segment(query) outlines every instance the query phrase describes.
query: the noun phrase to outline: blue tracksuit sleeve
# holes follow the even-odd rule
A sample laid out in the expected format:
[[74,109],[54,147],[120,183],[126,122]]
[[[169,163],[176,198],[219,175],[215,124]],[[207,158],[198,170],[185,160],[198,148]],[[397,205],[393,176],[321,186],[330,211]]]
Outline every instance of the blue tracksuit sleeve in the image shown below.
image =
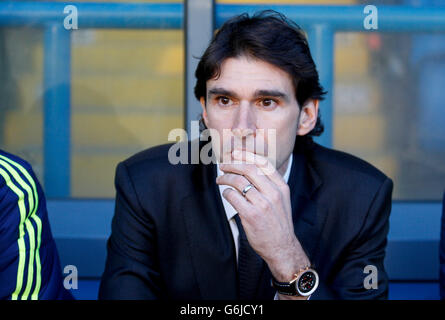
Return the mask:
[[22,159],[0,150],[0,299],[10,299],[15,300],[30,299],[34,300],[43,299],[72,299],[71,295],[63,286],[63,281],[57,249],[50,229],[45,198],[41,187],[30,165]]

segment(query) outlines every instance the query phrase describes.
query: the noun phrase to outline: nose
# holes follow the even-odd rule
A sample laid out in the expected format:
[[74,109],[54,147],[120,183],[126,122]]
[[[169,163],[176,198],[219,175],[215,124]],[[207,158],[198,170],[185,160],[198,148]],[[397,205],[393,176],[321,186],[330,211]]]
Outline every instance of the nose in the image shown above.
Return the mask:
[[234,124],[232,128],[232,131],[235,136],[239,138],[245,138],[255,134],[255,128],[256,130],[255,121],[255,115],[254,108],[252,108],[248,102],[242,102],[235,115],[235,119]]

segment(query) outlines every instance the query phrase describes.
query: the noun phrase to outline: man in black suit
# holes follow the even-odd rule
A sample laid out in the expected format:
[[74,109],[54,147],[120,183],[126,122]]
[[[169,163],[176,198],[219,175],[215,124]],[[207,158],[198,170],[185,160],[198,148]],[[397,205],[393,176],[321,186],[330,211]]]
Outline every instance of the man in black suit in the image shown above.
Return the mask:
[[[305,37],[298,27],[277,13],[263,12],[252,17],[242,15],[227,21],[217,33],[201,59],[196,72],[197,82],[194,93],[203,106],[202,120],[210,135],[210,148],[201,141],[199,145],[199,161],[190,161],[195,142],[154,147],[138,154],[119,164],[116,173],[116,205],[108,247],[107,261],[98,298],[109,299],[362,299],[387,298],[388,280],[383,264],[389,226],[388,222],[391,206],[392,181],[370,164],[348,154],[322,147],[314,142],[311,136],[320,135],[323,130],[318,111],[318,102],[324,95]],[[186,164],[173,161],[177,151],[187,150]],[[204,161],[210,149],[212,161]]]

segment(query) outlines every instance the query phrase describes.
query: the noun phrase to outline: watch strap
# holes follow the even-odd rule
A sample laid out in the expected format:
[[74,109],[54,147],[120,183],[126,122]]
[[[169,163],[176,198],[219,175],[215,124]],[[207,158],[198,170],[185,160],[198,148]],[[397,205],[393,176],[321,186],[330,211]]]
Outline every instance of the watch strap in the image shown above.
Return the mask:
[[[314,292],[318,285],[318,276],[315,270],[309,266],[305,268],[301,269],[296,273],[291,281],[287,282],[278,282],[272,275],[271,283],[272,287],[274,287],[280,294],[292,296],[308,296],[313,292]],[[299,291],[297,287],[301,277],[308,271],[312,273],[316,280],[313,288],[309,291],[310,294],[304,294]]]
[[295,281],[287,282],[279,282],[272,277],[271,282],[272,287],[274,287],[277,291],[280,294],[293,296],[298,295],[295,284]]

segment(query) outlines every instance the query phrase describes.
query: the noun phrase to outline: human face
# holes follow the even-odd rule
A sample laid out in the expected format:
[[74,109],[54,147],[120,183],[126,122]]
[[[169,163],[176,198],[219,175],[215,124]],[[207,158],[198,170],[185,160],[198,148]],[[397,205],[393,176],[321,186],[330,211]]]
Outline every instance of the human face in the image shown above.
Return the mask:
[[[255,153],[268,158],[276,167],[282,175],[286,169],[288,159],[293,149],[296,135],[305,135],[316,125],[314,121],[312,128],[307,127],[308,119],[317,118],[318,102],[312,101],[308,104],[313,110],[311,112],[301,111],[295,96],[295,92],[292,80],[289,74],[281,69],[267,62],[250,57],[241,56],[234,58],[229,58],[223,61],[219,78],[208,79],[207,84],[206,101],[202,96],[203,120],[208,128],[217,131],[220,140],[218,144],[213,145],[217,158],[221,162],[227,159],[231,159],[231,153],[235,147]],[[301,124],[305,119],[305,128],[301,129]],[[268,153],[275,147],[273,154]],[[212,134],[212,144],[214,139],[214,134]],[[276,159],[270,159],[272,155]],[[275,134],[271,134],[274,130]]]

